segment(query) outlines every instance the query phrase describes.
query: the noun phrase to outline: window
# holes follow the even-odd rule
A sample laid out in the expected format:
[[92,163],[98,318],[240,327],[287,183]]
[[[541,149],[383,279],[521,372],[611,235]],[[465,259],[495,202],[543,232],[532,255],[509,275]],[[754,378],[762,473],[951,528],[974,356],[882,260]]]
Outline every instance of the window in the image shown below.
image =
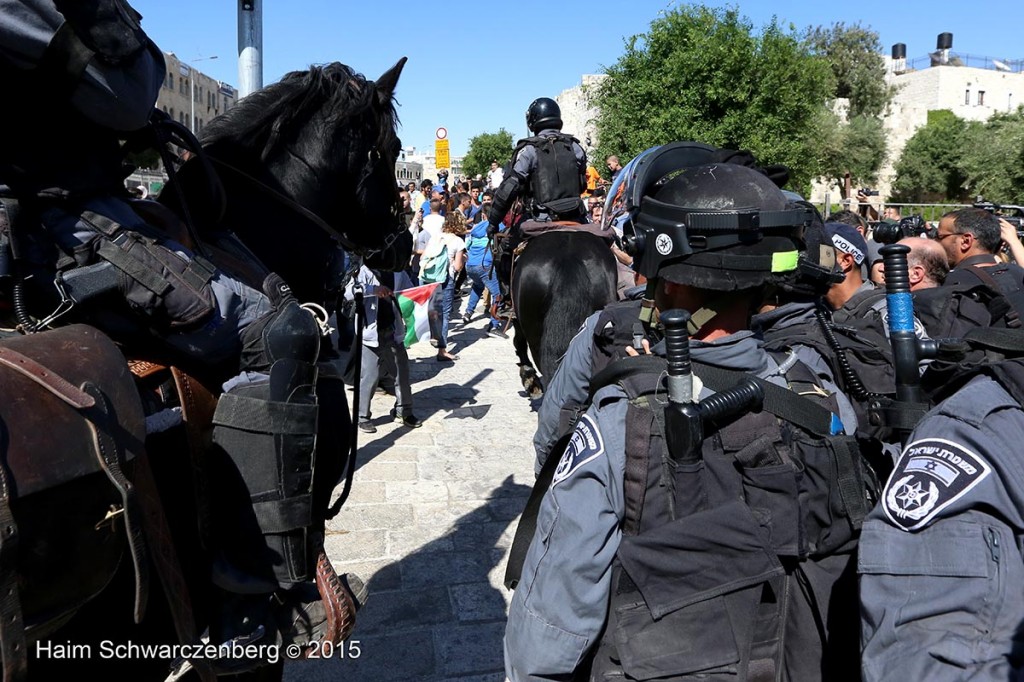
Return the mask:
[[186,93],[186,87],[185,80],[180,78],[179,83],[179,93],[183,95]]
[[173,107],[171,107],[168,112],[171,119],[174,120],[175,116],[175,111]]
[[982,106],[984,105],[985,91],[978,90],[977,95],[977,104],[978,106]]
[[224,106],[223,108],[226,112],[229,108],[229,99],[226,95],[224,98]]
[[169,89],[173,90],[174,86],[174,80],[173,73],[168,73],[167,76],[167,81],[166,85]]
[[965,95],[964,104],[969,106],[970,102],[970,90],[968,89],[966,90],[965,91]]

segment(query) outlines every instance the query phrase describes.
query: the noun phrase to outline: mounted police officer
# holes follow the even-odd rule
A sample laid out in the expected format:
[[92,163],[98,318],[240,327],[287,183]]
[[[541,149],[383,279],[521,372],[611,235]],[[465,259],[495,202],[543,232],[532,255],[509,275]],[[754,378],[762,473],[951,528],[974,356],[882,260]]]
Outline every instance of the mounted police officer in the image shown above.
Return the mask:
[[260,292],[227,274],[148,220],[161,208],[152,202],[132,204],[124,188],[123,141],[146,127],[165,76],[163,54],[141,29],[139,15],[123,0],[71,3],[58,0],[3,1],[0,31],[0,74],[17,105],[0,108],[0,301],[9,297],[21,333],[41,332],[55,323],[84,322],[100,328],[138,356],[147,352],[223,386],[214,417],[212,451],[208,455],[213,516],[210,551],[216,556],[212,580],[229,594],[224,636],[247,635],[261,622],[272,635],[307,642],[327,616],[317,598],[308,604],[322,541],[322,512],[315,511],[312,497],[317,441],[326,442],[325,420],[317,420],[318,391],[320,327],[277,275],[268,275]]
[[502,182],[495,192],[488,218],[490,224],[489,233],[492,238],[517,199],[522,199],[523,213],[512,226],[499,261],[498,274],[507,287],[510,278],[512,251],[521,236],[519,225],[525,220],[587,222],[585,201],[581,198],[586,186],[586,153],[576,138],[561,131],[563,125],[559,105],[552,99],[543,97],[532,101],[526,113],[527,127],[533,135],[518,142],[513,154],[510,170],[504,174]]
[[[545,463],[552,483],[540,502],[535,531],[512,603],[505,638],[506,674],[513,680],[578,678],[589,672],[591,679],[846,679],[856,677],[855,587],[849,579],[858,528],[872,484],[838,418],[839,401],[793,353],[768,353],[751,330],[751,313],[778,288],[797,280],[807,251],[801,235],[813,221],[812,209],[792,205],[764,174],[733,164],[690,165],[660,187],[657,182],[678,168],[668,150],[647,158],[651,172],[640,188],[633,245],[638,270],[651,280],[656,311],[690,310],[694,373],[683,381],[694,398],[727,397],[746,381],[765,391],[762,409],[747,408],[692,425],[704,433],[683,448],[665,406],[665,340],[645,339],[636,345],[655,354],[615,361],[590,380],[590,407],[579,417],[564,452]],[[690,158],[698,164],[710,157],[700,149]]]

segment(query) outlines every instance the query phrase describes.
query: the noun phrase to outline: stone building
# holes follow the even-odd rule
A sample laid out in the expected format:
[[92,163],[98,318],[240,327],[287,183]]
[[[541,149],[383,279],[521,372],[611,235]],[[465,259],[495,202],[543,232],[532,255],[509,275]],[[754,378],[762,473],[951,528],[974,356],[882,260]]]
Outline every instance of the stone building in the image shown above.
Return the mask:
[[598,139],[595,120],[598,112],[592,101],[594,92],[597,87],[607,76],[603,74],[587,74],[582,76],[581,83],[560,93],[555,99],[562,113],[563,131],[574,136],[579,139],[587,154],[590,164],[596,167],[601,167],[592,156],[598,144]]
[[156,106],[170,115],[173,119],[190,128],[197,135],[206,124],[216,116],[228,110],[236,104],[238,99],[238,90],[232,86],[209,77],[180,59],[173,53],[164,53],[166,64],[166,73],[164,84],[159,93]]
[[[437,183],[439,169],[436,164],[436,157],[432,150],[428,152],[418,151],[416,147],[408,147],[401,152],[399,159],[396,163],[396,176],[403,185],[411,180],[403,180],[398,176],[403,163],[407,164],[406,168],[413,166],[419,166],[420,179],[427,179]],[[454,180],[463,174],[462,164],[464,157],[451,156],[450,160],[449,175],[449,187],[453,184]]]
[[[893,45],[892,56],[885,56],[886,81],[897,89],[884,119],[887,145],[887,153],[875,185],[883,201],[890,195],[895,176],[895,165],[907,143],[917,130],[926,125],[929,111],[946,110],[965,120],[984,121],[996,113],[1013,111],[1024,102],[1024,63],[1020,60],[1000,60],[989,57],[952,53],[948,47],[907,62],[905,56],[905,45]],[[830,203],[837,203],[841,195],[837,186],[818,183],[813,188],[811,201],[821,202],[828,196]],[[939,44],[945,35],[951,48],[952,34],[941,34]],[[845,102],[838,102],[837,110],[845,109]]]

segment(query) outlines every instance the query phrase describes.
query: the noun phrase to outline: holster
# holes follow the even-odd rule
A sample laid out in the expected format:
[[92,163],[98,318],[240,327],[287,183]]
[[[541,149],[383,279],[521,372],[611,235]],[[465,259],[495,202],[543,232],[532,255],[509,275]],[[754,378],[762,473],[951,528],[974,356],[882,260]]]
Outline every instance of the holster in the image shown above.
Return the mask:
[[[314,528],[313,485],[318,424],[317,369],[315,362],[318,344],[295,338],[304,331],[320,338],[313,317],[293,304],[287,305],[263,331],[272,363],[268,381],[239,385],[220,397],[214,416],[212,469],[215,505],[214,522],[217,547],[224,561],[215,566],[215,581],[229,591],[245,593],[266,592],[313,580],[316,556],[322,544],[322,534]],[[296,357],[284,357],[290,348]]]

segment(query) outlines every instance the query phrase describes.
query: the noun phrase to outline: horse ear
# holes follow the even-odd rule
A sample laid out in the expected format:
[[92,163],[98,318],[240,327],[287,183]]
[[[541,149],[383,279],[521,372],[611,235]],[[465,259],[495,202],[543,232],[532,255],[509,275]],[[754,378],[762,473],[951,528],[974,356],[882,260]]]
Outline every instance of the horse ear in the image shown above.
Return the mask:
[[385,102],[390,101],[398,81],[399,77],[408,58],[403,56],[392,68],[387,71],[376,80],[375,84],[380,100]]

